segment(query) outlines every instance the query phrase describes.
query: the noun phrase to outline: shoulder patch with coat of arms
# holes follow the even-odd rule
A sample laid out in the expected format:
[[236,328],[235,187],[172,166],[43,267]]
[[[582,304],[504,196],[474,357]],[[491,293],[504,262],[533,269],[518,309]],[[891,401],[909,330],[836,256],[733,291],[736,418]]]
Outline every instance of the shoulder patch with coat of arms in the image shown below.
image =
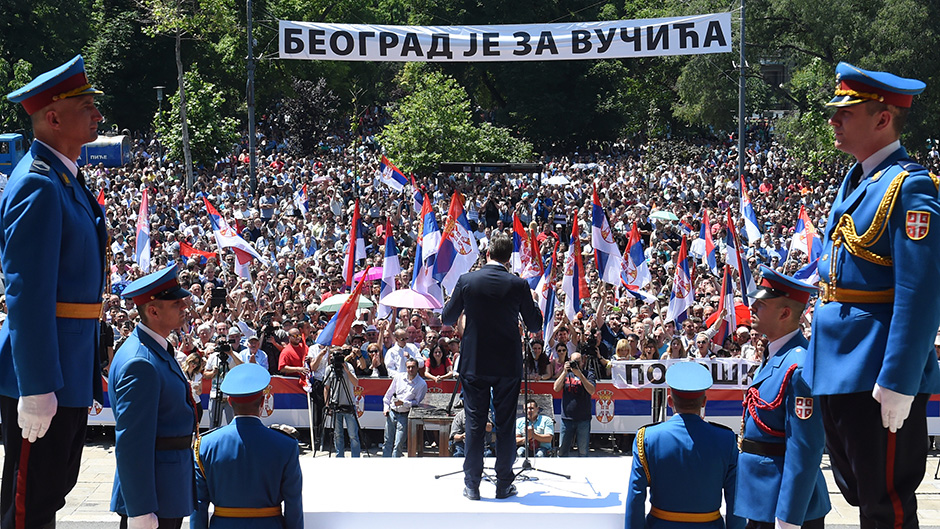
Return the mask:
[[907,210],[906,215],[905,230],[908,237],[912,240],[920,240],[927,236],[929,230],[930,216],[930,212],[913,210]]
[[795,397],[794,411],[796,416],[800,419],[805,420],[810,418],[813,413],[813,398],[809,397]]

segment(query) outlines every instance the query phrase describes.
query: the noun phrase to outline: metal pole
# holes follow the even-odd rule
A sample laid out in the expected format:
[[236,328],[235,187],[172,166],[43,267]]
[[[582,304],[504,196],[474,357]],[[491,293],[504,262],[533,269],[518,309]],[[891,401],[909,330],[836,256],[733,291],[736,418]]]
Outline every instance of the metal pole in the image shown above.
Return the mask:
[[746,66],[745,49],[745,0],[740,0],[740,40],[739,44],[740,52],[739,77],[739,113],[738,136],[738,169],[739,177],[743,177],[745,160],[745,122],[746,118],[745,113],[745,70]]
[[247,99],[248,121],[249,147],[249,184],[252,195],[256,194],[257,183],[256,172],[256,142],[255,119],[254,82],[254,73],[255,67],[253,53],[252,12],[252,0],[246,0],[247,36]]

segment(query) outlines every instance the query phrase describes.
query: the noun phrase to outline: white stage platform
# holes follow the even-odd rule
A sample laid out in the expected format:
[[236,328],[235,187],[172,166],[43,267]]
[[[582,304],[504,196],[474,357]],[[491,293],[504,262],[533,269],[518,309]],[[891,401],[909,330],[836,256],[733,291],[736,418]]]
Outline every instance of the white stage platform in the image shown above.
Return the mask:
[[[531,460],[534,467],[570,475],[571,480],[532,470],[525,473],[537,481],[516,481],[519,494],[509,499],[495,500],[495,485],[484,480],[480,487],[481,501],[470,501],[462,496],[463,487],[462,458],[442,458],[434,457],[389,459],[377,458],[346,459],[301,457],[301,464],[304,478],[303,497],[306,527],[320,527],[334,529],[380,527],[384,529],[407,529],[440,527],[446,529],[480,528],[581,526],[596,529],[622,529],[631,460],[627,457],[573,458],[540,458]],[[459,470],[457,474],[435,480],[435,475]],[[496,460],[486,458],[485,467],[492,467]]]

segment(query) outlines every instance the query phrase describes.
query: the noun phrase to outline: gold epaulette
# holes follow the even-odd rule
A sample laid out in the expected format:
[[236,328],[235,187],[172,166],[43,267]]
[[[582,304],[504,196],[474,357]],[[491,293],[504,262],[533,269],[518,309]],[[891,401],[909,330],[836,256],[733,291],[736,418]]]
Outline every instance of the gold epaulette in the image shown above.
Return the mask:
[[[848,213],[842,215],[832,233],[833,246],[837,247],[844,244],[846,248],[851,254],[873,263],[884,266],[892,266],[893,262],[890,257],[878,255],[868,249],[878,241],[886,229],[887,221],[891,214],[895,205],[904,181],[909,174],[907,171],[901,171],[890,183],[877,209],[870,227],[863,234],[858,235],[853,219]],[[832,259],[830,266],[834,267],[837,259]],[[834,270],[830,270],[830,277],[835,277]],[[940,183],[936,179],[934,183]]]
[[645,451],[645,427],[641,427],[637,432],[636,436],[637,450],[639,460],[644,470],[648,483],[651,483],[651,477]]

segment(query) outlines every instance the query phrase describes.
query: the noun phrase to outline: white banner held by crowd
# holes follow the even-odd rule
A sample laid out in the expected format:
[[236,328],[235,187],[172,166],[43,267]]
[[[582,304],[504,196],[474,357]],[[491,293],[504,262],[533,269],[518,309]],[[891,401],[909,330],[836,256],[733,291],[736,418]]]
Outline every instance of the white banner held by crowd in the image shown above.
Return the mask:
[[713,378],[713,384],[712,389],[745,389],[749,386],[759,367],[759,363],[741,358],[716,358],[714,359],[675,359],[636,361],[614,361],[611,369],[614,386],[621,389],[662,388],[666,388],[665,377],[667,368],[677,362],[693,361],[703,365],[709,369]]
[[279,59],[405,62],[478,62],[629,58],[636,57],[722,53],[731,52],[731,13],[712,13],[685,17],[573,23],[470,26],[405,26],[279,21]]

